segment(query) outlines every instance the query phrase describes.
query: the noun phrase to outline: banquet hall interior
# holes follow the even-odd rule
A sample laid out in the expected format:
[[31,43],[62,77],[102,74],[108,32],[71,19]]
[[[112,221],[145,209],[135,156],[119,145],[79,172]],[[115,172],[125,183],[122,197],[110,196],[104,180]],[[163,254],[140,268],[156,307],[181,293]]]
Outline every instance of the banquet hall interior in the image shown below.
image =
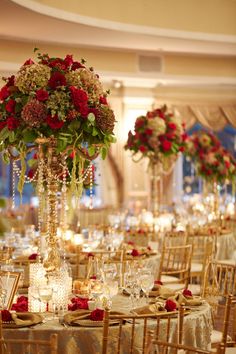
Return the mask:
[[236,0],[122,0],[116,1],[96,0],[1,0],[0,21],[0,308],[0,354],[76,354],[93,354],[128,353],[138,354],[201,353],[236,354],[236,56]]

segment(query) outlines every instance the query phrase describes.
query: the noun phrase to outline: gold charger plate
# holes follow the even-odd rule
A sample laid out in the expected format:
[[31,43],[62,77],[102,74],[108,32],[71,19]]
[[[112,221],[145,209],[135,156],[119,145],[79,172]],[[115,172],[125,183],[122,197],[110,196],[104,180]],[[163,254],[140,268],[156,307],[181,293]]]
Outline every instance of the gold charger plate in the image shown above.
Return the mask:
[[[40,314],[36,313],[30,313],[33,315],[32,318],[32,323],[29,324],[25,323],[24,325],[24,323],[17,325],[14,321],[8,322],[3,322],[3,328],[10,328],[14,329],[18,328],[29,327],[40,323],[43,322],[43,318]],[[18,317],[23,321],[28,321],[29,319],[29,313],[25,312],[26,313],[17,313]]]
[[[82,320],[77,320],[77,321],[72,323],[71,326],[75,326],[92,327],[103,327],[103,321],[93,321],[88,319],[84,319]],[[118,320],[110,320],[109,322],[109,326],[118,325],[119,325],[120,321]]]

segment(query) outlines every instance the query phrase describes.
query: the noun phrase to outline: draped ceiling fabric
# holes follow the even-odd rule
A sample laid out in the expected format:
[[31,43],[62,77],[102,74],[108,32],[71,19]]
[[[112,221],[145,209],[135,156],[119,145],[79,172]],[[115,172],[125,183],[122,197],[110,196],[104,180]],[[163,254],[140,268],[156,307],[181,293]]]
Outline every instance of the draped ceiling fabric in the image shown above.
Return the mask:
[[187,129],[191,128],[195,123],[199,123],[206,128],[211,129],[209,130],[219,131],[223,129],[225,125],[229,124],[236,128],[236,104],[225,104],[220,105],[212,104],[206,104],[208,105],[200,104],[182,105],[174,104],[173,107],[176,112],[182,119],[186,124]]

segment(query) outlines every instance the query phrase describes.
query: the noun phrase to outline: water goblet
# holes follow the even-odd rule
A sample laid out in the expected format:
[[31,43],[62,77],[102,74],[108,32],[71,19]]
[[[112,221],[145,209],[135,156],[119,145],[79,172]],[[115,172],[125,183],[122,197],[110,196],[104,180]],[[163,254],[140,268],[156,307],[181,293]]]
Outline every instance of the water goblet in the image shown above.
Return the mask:
[[153,288],[154,280],[154,276],[150,273],[143,273],[140,278],[140,280],[141,288],[144,293],[146,300],[147,304],[148,303],[148,299],[149,291]]
[[53,290],[51,286],[46,285],[44,286],[40,286],[38,289],[39,297],[40,301],[44,302],[46,305],[46,311],[48,311],[48,306],[49,302],[51,299],[53,294]]

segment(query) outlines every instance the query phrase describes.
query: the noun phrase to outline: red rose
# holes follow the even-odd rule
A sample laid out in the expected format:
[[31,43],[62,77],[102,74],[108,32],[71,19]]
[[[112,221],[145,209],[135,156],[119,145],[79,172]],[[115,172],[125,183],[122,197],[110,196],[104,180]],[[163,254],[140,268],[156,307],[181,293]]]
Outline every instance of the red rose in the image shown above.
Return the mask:
[[142,118],[137,118],[136,122],[135,123],[135,129],[141,128],[145,123],[145,120],[141,117]]
[[160,285],[164,285],[162,284],[164,283],[159,280],[156,280],[155,279],[154,284]]
[[84,90],[75,88],[74,86],[71,86],[70,89],[72,101],[75,107],[79,109],[81,105],[87,105],[88,97],[87,93]]
[[181,136],[183,141],[186,141],[188,137],[189,136],[185,133],[183,133],[182,136]]
[[166,299],[165,308],[168,312],[175,311],[177,307],[176,303],[173,301],[169,299],[167,301]]
[[89,318],[93,321],[102,321],[104,316],[104,310],[99,309],[95,309],[95,310],[91,312]]
[[94,257],[94,254],[91,252],[90,251],[87,255],[87,257]]
[[161,144],[162,146],[163,151],[166,152],[170,151],[172,147],[172,142],[171,142],[167,140],[163,140]]
[[7,121],[7,126],[9,130],[15,130],[20,124],[19,120],[14,117],[15,116],[10,116],[9,118],[8,116],[6,123]]
[[169,122],[168,124],[168,128],[172,130],[176,130],[176,124],[172,122]]
[[184,146],[180,146],[179,149],[180,153],[181,152],[185,151],[185,147]]
[[36,253],[31,254],[28,258],[30,260],[36,260],[38,256],[38,254]]
[[149,128],[148,127],[145,131],[145,134],[151,136],[153,132],[153,130]]
[[34,177],[35,171],[32,169],[30,169],[27,174],[27,176],[31,179]]
[[231,164],[229,161],[225,161],[225,165],[227,169],[230,168]]
[[73,56],[71,55],[66,55],[65,60],[64,58],[64,63],[66,66],[67,67],[71,66],[73,63]]
[[99,101],[100,104],[108,105],[108,104],[107,100],[105,96],[100,96]]
[[76,61],[74,62],[73,63],[71,69],[71,70],[75,71],[74,70],[81,68],[85,68],[85,66],[80,63]]
[[40,89],[36,91],[36,97],[38,101],[46,101],[48,99],[49,95],[47,91],[43,89]]
[[27,312],[28,310],[28,298],[24,296],[21,296],[17,298],[17,302],[13,304],[11,309],[17,312]]
[[57,115],[54,116],[48,115],[46,119],[46,123],[48,124],[50,128],[55,130],[58,129],[62,128],[62,127],[64,124],[64,122],[58,119]]
[[184,289],[183,292],[182,292],[185,297],[192,297],[192,292],[189,290],[188,289]]
[[143,153],[147,151],[147,148],[143,145],[142,144],[139,148],[139,151]]
[[10,312],[7,310],[1,310],[1,315],[3,323],[4,322],[8,322],[12,321],[12,317]]
[[79,110],[81,115],[83,118],[87,118],[88,114],[89,114],[89,110],[87,105],[80,105],[80,106]]
[[8,89],[7,85],[6,85],[2,87],[0,91],[0,100],[2,100],[2,101],[9,97],[10,93],[9,89]]
[[11,113],[15,113],[15,109],[16,101],[14,99],[10,99],[5,105],[5,108],[7,112]]
[[0,132],[7,124],[7,122],[5,121],[0,121]]
[[15,76],[13,75],[9,77],[8,76],[8,80],[6,86],[10,87],[8,86],[14,86]]
[[86,297],[85,299],[81,298],[72,298],[71,301],[72,304],[69,304],[68,306],[68,310],[73,311],[80,309],[88,309],[88,300]]
[[53,72],[48,82],[49,87],[53,89],[57,89],[55,88],[62,86],[66,86],[66,80],[65,76],[61,73],[56,71],[57,72]]
[[31,65],[34,64],[34,61],[31,59],[29,59],[25,61],[23,65],[23,66],[27,65]]
[[140,255],[138,250],[134,249],[133,249],[131,253],[132,256],[135,257],[139,256]]
[[[60,58],[56,58],[52,60],[49,60],[51,61],[47,64],[52,68],[56,68],[60,70],[65,70],[67,67],[63,60]],[[59,85],[57,86],[61,86],[63,85]]]

